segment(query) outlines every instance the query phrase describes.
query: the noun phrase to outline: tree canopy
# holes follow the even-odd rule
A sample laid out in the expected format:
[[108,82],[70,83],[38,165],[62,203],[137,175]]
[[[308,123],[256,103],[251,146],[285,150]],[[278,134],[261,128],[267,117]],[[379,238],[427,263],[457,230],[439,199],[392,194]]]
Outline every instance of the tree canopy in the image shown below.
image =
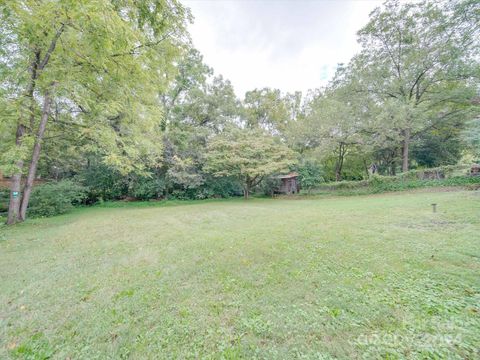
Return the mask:
[[403,2],[388,0],[371,13],[369,22],[357,33],[361,49],[348,64],[339,64],[335,77],[325,86],[306,92],[283,93],[280,89],[264,88],[252,89],[239,98],[232,83],[205,63],[202,55],[190,41],[187,26],[192,19],[191,12],[176,0],[22,1],[0,1],[0,171],[10,179],[8,223],[25,220],[34,180],[71,180],[89,189],[88,202],[129,197],[143,199],[175,197],[182,198],[246,195],[283,172],[296,171],[310,188],[320,181],[358,180],[369,176],[368,169],[372,166],[384,175],[392,175],[412,168],[438,166],[479,159],[478,133],[480,110],[480,5],[476,0]]
[[287,171],[294,162],[294,153],[286,146],[274,138],[257,129],[241,129],[235,128],[215,137],[210,143],[208,147],[207,164],[207,171],[211,171],[214,176],[221,176],[234,177],[242,184],[245,198],[248,198],[250,191],[266,177],[272,174]]

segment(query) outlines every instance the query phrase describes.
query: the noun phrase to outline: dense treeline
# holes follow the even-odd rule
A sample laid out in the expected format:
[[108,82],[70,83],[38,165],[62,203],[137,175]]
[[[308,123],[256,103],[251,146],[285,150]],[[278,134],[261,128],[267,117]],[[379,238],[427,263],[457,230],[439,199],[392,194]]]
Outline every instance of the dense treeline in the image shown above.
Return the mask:
[[369,23],[357,34],[363,50],[347,64],[339,65],[335,77],[326,88],[286,94],[277,89],[254,89],[238,100],[231,83],[205,64],[200,53],[192,47],[186,28],[192,14],[176,0],[24,1],[0,2],[0,153],[1,172],[11,178],[8,223],[24,220],[35,179],[68,180],[68,184],[84,189],[87,195],[75,197],[75,201],[89,203],[120,198],[157,199],[168,197],[198,199],[217,196],[248,195],[253,189],[262,188],[268,192],[275,183],[272,175],[291,170],[298,171],[305,186],[312,187],[323,181],[367,179],[372,169],[382,175],[392,175],[420,167],[430,167],[475,161],[480,158],[479,109],[480,4],[474,0],[445,2],[429,1],[401,4],[397,1],[388,1],[372,13]]

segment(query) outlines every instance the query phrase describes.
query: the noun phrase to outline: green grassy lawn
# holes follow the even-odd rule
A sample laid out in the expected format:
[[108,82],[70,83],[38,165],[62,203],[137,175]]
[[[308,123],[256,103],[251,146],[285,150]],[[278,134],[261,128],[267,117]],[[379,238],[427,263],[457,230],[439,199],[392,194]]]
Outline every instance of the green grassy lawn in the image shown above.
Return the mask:
[[[197,202],[174,206],[130,204],[123,207],[99,207],[80,209],[68,215],[30,221],[12,228],[0,227],[0,358],[116,359],[123,358],[247,358],[289,359],[368,358],[479,358],[480,336],[480,191],[456,191],[452,192],[414,192],[350,197],[232,200]],[[438,213],[432,213],[431,203],[438,203]]]

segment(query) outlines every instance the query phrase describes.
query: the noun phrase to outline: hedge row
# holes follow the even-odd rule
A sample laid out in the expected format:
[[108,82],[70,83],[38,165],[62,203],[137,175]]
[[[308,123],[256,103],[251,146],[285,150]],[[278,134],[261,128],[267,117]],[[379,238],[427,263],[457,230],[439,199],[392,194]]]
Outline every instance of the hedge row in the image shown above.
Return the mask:
[[417,170],[402,174],[398,176],[392,177],[373,175],[370,179],[361,181],[345,181],[333,183],[328,183],[321,185],[315,189],[314,193],[334,193],[338,195],[355,195],[407,190],[411,189],[431,187],[444,187],[459,186],[471,189],[476,189],[480,188],[480,176],[470,176],[462,169],[451,167],[440,175],[433,178],[429,178],[430,174],[425,178],[423,173]]

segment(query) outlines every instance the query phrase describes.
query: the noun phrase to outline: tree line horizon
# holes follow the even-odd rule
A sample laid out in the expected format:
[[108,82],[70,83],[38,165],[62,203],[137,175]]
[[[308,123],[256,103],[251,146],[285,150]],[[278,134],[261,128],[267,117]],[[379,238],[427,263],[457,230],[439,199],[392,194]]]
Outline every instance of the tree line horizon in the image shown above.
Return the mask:
[[113,199],[128,196],[144,199],[168,196],[190,198],[233,195],[240,190],[246,197],[255,188],[271,185],[272,175],[295,170],[313,184],[323,181],[358,180],[368,177],[368,168],[373,164],[382,175],[393,175],[418,167],[431,167],[478,161],[480,157],[480,4],[477,0],[403,2],[387,0],[370,14],[369,22],[357,32],[361,50],[348,64],[339,64],[334,78],[324,87],[301,93],[287,93],[267,87],[246,92],[243,100],[236,97],[232,84],[204,63],[202,55],[192,44],[186,27],[193,21],[191,11],[176,0],[158,0],[42,1],[0,1],[0,171],[11,178],[7,224],[25,221],[35,179],[68,180],[89,187],[92,201]]

